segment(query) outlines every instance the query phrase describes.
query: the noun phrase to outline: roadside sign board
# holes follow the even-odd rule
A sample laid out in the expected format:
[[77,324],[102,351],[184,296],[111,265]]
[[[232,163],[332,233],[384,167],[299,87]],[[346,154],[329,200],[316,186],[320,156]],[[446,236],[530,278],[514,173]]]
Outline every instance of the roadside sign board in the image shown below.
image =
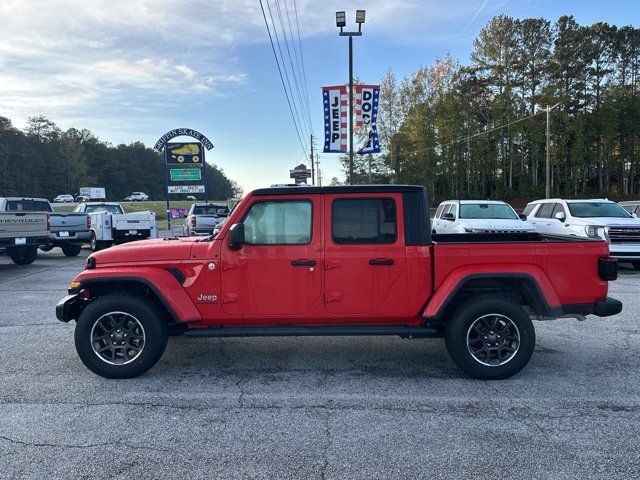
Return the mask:
[[169,209],[170,213],[170,218],[173,219],[177,219],[184,218],[188,216],[189,209],[185,208],[173,208],[173,207]]
[[205,185],[168,185],[168,193],[173,194],[178,194],[199,193],[205,193]]
[[170,169],[170,177],[171,181],[197,181],[201,180],[201,168],[178,168],[176,169]]
[[202,166],[204,163],[204,149],[201,142],[193,142],[167,143],[165,149],[165,160],[167,165],[183,165]]

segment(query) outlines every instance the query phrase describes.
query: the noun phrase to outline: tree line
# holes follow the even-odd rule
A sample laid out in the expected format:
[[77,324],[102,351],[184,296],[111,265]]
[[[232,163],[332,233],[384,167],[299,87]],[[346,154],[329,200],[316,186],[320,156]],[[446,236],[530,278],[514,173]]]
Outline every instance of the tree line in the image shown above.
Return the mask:
[[[382,80],[378,122],[382,154],[357,157],[355,181],[359,183],[406,183],[426,185],[435,201],[450,198],[509,198],[524,196],[543,196],[545,192],[546,122],[545,108],[557,105],[550,113],[550,164],[551,192],[553,196],[637,196],[640,192],[640,29],[629,26],[617,27],[603,22],[581,27],[572,16],[563,16],[553,23],[541,18],[516,19],[502,14],[490,20],[474,41],[474,49],[466,66],[447,56],[399,81],[390,70]],[[348,173],[348,163],[343,156],[343,165]]]
[[[108,199],[121,199],[133,191],[144,191],[154,200],[165,199],[165,170],[164,161],[161,154],[139,142],[114,146],[99,139],[87,129],[80,130],[73,128],[63,131],[54,122],[43,116],[30,117],[24,131],[14,127],[8,118],[0,116],[0,196],[22,196],[52,198],[62,193],[77,194],[82,186],[105,187]],[[207,185],[210,199],[227,199],[240,194],[241,190],[236,183],[226,177],[223,171],[207,163]]]

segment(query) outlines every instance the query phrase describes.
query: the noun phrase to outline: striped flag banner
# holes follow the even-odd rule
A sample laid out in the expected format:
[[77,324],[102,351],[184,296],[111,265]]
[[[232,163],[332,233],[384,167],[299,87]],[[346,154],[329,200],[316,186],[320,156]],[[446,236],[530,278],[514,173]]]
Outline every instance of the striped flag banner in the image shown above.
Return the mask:
[[355,108],[356,124],[365,129],[366,139],[365,144],[356,152],[360,154],[379,153],[380,149],[377,127],[377,118],[380,90],[380,85],[357,85],[355,88]]
[[324,153],[343,153],[347,151],[347,87],[345,86],[329,86],[322,87],[323,95],[325,134]]

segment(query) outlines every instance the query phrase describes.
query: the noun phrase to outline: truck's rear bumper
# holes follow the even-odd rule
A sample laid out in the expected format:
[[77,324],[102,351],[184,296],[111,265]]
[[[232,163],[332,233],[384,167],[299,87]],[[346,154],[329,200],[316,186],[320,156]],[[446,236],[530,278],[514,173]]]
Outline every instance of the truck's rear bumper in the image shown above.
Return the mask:
[[22,247],[31,246],[35,246],[46,245],[48,241],[48,237],[17,237],[20,238],[25,238],[25,243],[17,244],[15,242],[15,238],[10,238],[0,239],[0,248]]
[[618,300],[608,297],[599,300],[592,304],[587,304],[565,305],[563,307],[564,313],[568,315],[572,314],[583,315],[590,315],[592,314],[601,317],[611,316],[620,313],[622,309],[622,303]]
[[79,243],[88,242],[90,237],[90,230],[77,232],[69,231],[69,235],[65,237],[58,234],[61,232],[51,232],[49,236],[49,242],[54,245],[66,244],[71,243]]

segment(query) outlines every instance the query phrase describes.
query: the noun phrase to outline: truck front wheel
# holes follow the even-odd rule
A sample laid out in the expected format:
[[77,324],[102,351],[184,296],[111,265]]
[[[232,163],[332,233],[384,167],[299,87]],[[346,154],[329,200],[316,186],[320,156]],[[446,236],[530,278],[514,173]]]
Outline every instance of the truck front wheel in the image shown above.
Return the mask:
[[37,257],[37,246],[27,246],[29,247],[14,248],[10,249],[8,253],[11,259],[15,264],[20,265],[27,265],[33,263]]
[[505,379],[517,373],[526,366],[533,353],[535,345],[535,330],[529,317],[520,306],[501,297],[486,297],[471,300],[458,308],[445,326],[445,340],[447,349],[454,362],[468,375],[480,379]]
[[167,325],[160,309],[145,297],[122,294],[110,294],[94,301],[84,309],[77,322],[75,332],[75,344],[77,352],[85,366],[98,375],[108,378],[131,378],[142,374],[154,366],[164,352],[168,340]]

